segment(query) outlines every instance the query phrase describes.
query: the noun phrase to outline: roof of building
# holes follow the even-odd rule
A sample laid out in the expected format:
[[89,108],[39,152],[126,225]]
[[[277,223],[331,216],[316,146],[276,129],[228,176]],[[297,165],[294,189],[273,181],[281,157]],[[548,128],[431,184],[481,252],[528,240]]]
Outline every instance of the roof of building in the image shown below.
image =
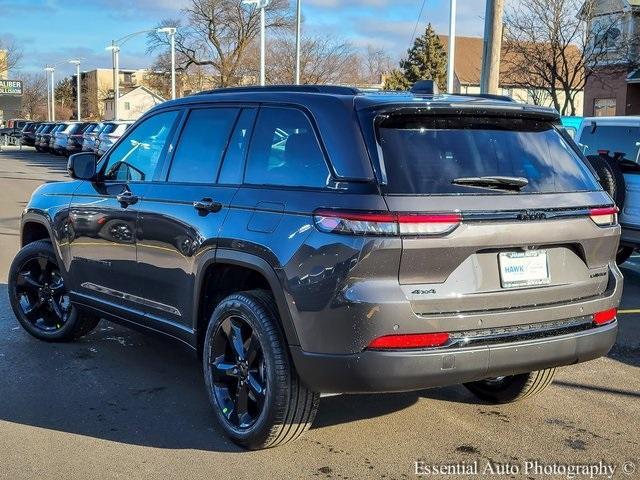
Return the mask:
[[[481,76],[484,41],[482,37],[472,37],[456,36],[456,42],[455,73],[461,85],[474,86],[479,86]],[[522,83],[513,72],[511,66],[516,65],[526,64],[529,60],[523,57],[522,53],[510,51],[503,41],[499,84],[503,87],[515,86]],[[440,40],[444,47],[448,54],[448,36],[444,35],[439,35]],[[570,52],[570,57],[579,58],[579,51],[577,47],[573,47]]]

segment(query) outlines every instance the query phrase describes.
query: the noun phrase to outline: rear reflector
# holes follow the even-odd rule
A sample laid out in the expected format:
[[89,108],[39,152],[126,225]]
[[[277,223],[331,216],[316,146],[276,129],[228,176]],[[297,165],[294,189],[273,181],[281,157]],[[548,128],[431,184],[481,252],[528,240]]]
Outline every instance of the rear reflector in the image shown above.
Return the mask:
[[590,210],[590,218],[599,226],[612,226],[617,224],[617,215],[619,211],[617,207],[613,206],[615,207],[596,208]]
[[618,309],[614,308],[609,310],[598,312],[593,315],[593,322],[597,325],[601,325],[609,323],[616,319],[617,314],[617,310]]
[[462,216],[457,213],[435,214],[376,213],[332,210],[319,210],[314,213],[314,221],[317,228],[321,231],[327,233],[337,233],[359,235],[382,235],[386,236],[407,235],[441,235],[449,233],[456,229],[462,221]]
[[445,345],[449,340],[449,333],[429,333],[427,334],[411,334],[391,335],[379,337],[372,341],[369,345],[368,349],[403,349],[436,347]]

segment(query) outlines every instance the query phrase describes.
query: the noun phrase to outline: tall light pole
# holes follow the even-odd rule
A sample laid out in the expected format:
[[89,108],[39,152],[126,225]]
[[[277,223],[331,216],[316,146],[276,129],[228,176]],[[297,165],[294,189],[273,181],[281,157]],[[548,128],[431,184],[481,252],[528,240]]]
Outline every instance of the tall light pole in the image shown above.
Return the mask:
[[175,59],[175,41],[176,27],[164,27],[156,30],[158,34],[159,33],[166,33],[169,37],[170,41],[171,55],[171,83],[172,99],[176,99],[176,82]]
[[269,5],[270,0],[243,0],[243,3],[248,5],[252,4],[256,6],[260,10],[261,37],[260,42],[260,85],[264,86],[266,82],[265,67],[265,56],[266,44],[265,33],[266,27],[265,12],[265,8]]
[[50,77],[48,69],[48,67],[44,68],[46,78],[47,92],[47,120],[51,122],[51,100],[50,81]]
[[76,66],[76,88],[77,110],[77,120],[81,122],[81,88],[80,71],[80,67],[81,61],[76,59],[72,60],[69,60],[69,63]]
[[119,57],[120,47],[114,42],[112,42],[112,45],[108,46],[106,49],[111,51],[113,56],[113,69],[114,77],[113,81],[114,95],[114,116],[113,120],[118,120],[119,116],[119,111],[118,107],[119,97]]
[[300,81],[301,73],[300,75],[301,52],[301,0],[297,0],[296,19],[296,55],[295,78],[295,84],[300,86]]
[[455,46],[456,24],[456,8],[457,0],[451,0],[450,3],[449,35],[448,59],[447,70],[447,93],[453,93],[454,88],[455,66]]
[[54,77],[55,67],[48,66],[44,69],[50,74],[51,102],[51,110],[50,121],[55,121],[55,88]]

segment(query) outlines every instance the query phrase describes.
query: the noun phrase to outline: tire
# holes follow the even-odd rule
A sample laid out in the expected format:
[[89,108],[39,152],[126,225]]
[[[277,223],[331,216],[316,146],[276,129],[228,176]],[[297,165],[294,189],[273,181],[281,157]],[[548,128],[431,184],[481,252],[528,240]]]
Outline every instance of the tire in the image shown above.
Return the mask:
[[592,155],[587,157],[591,165],[597,173],[601,184],[604,189],[611,197],[621,211],[625,201],[626,191],[625,180],[622,172],[616,160],[608,156]]
[[499,404],[515,402],[539,394],[552,383],[556,368],[541,370],[512,376],[500,377],[496,379],[489,379],[463,384],[466,388],[483,401]]
[[621,265],[627,261],[633,253],[634,252],[634,248],[633,247],[625,246],[619,246],[616,257],[616,261],[617,265]]
[[[232,294],[221,301],[212,314],[207,328],[203,351],[203,370],[209,398],[217,420],[227,436],[238,445],[253,450],[273,447],[282,445],[299,437],[311,426],[318,408],[320,394],[308,390],[301,382],[290,357],[273,298],[270,293],[258,290]],[[240,362],[233,364],[238,358],[237,349],[224,347],[237,344],[232,338],[240,338],[244,358],[255,363],[242,366]],[[249,392],[244,408],[240,408],[241,378],[245,378],[245,391]],[[261,353],[254,355],[249,353],[257,338]],[[263,385],[261,398],[251,387],[256,383]],[[242,372],[237,372],[242,367],[249,376]],[[240,375],[240,380],[228,374]],[[237,365],[232,370],[230,365]]]
[[[8,289],[10,303],[16,317],[23,328],[35,338],[49,342],[61,342],[74,340],[87,334],[98,325],[100,318],[82,313],[69,301],[64,282],[60,274],[57,259],[51,242],[40,240],[27,245],[20,250],[14,259],[9,270]],[[43,301],[38,291],[43,289],[37,286],[46,286],[48,302]],[[28,307],[42,303],[38,310],[30,312]],[[56,302],[58,308],[54,307],[52,302]],[[59,311],[63,316],[55,314]]]

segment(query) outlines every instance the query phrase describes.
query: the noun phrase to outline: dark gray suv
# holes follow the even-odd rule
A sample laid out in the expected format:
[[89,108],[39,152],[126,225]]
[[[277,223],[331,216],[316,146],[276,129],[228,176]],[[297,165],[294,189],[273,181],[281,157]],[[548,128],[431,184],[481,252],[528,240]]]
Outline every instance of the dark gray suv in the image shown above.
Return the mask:
[[366,94],[347,87],[243,88],[209,92],[165,103],[146,113],[99,161],[93,153],[79,153],[69,159],[70,182],[45,184],[35,192],[22,217],[22,249],[10,268],[9,291],[12,307],[22,326],[32,335],[46,341],[71,340],[92,331],[100,318],[164,334],[200,353],[207,391],[220,426],[234,441],[251,449],[276,446],[296,438],[313,423],[321,393],[394,392],[462,383],[485,402],[511,402],[539,392],[551,382],[555,367],[586,361],[607,354],[617,334],[616,310],[622,291],[622,277],[614,261],[620,234],[616,209],[552,110],[490,98],[436,95],[420,86],[411,92]]

